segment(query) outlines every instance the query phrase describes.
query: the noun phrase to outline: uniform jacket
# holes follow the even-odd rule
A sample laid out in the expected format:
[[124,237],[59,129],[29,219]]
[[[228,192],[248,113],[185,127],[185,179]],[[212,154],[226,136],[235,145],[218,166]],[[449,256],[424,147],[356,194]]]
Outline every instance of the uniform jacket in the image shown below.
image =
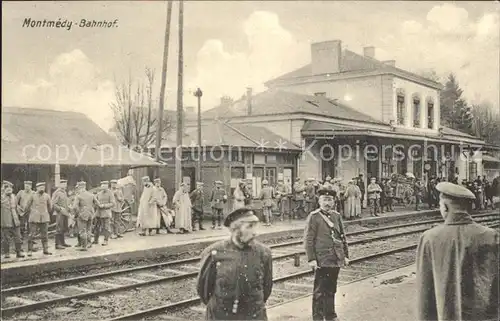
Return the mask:
[[[238,247],[230,240],[217,242],[205,249],[202,255],[201,267],[197,283],[197,291],[203,303],[207,305],[206,320],[267,320],[265,304],[271,294],[273,282],[271,250],[266,246],[256,241],[252,241],[249,245],[242,249]],[[235,300],[239,301],[235,312],[232,308]]]
[[314,202],[316,197],[315,189],[313,185],[312,184],[305,186],[306,197],[305,195],[306,201],[310,202]]
[[9,195],[1,194],[1,228],[9,228],[16,227],[20,226],[19,218],[16,211],[16,200],[14,195]]
[[225,195],[227,200],[227,196],[225,190],[222,188],[214,188],[211,194],[210,200],[212,209],[213,208],[220,209],[224,209],[224,204],[225,202],[224,197]]
[[[348,246],[341,216],[338,212],[333,211],[329,214],[321,209],[318,209],[311,212],[307,218],[304,234],[304,244],[308,261],[316,260],[319,267],[340,267],[344,265],[344,258],[348,257]],[[330,219],[333,224],[333,230],[324,220],[320,213],[322,213]]]
[[299,201],[300,200],[304,200],[305,196],[304,194],[305,190],[305,186],[299,182],[296,182],[293,187],[294,189],[295,200]]
[[263,202],[263,206],[266,207],[270,207],[273,205],[274,191],[272,187],[268,186],[267,186],[263,188],[262,188],[259,195],[258,199],[262,200]]
[[277,199],[278,198],[286,198],[290,196],[291,191],[288,185],[284,184],[278,184],[275,190]]
[[450,213],[443,224],[435,227],[427,231],[421,236],[417,251],[416,263],[417,267],[417,305],[418,319],[423,320],[498,320],[499,314],[498,296],[499,269],[498,265],[499,255],[499,232],[492,229],[473,222],[468,213],[462,213]]
[[29,219],[29,223],[50,223],[50,216],[49,212],[52,210],[52,206],[50,196],[46,193],[41,194],[36,191],[33,196],[33,202]]
[[80,220],[87,221],[93,219],[94,215],[94,207],[98,207],[99,204],[95,195],[88,191],[82,191],[76,195],[73,205],[74,209],[75,209],[76,215]]
[[19,216],[29,215],[30,213],[33,201],[33,197],[34,191],[30,190],[29,192],[25,190],[21,190],[17,193],[16,198],[17,212]]
[[121,213],[123,204],[124,202],[124,196],[123,191],[119,188],[111,189],[111,190],[113,193],[113,194],[115,202],[114,205],[116,205],[112,208],[112,212],[116,212]]
[[155,198],[157,206],[161,208],[161,207],[167,206],[168,196],[165,190],[162,186],[156,187],[158,186],[154,186]]
[[201,212],[203,211],[204,203],[204,198],[203,191],[200,189],[195,189],[190,193],[190,197],[193,209],[199,212]]
[[368,194],[368,199],[379,199],[380,197],[381,188],[380,187],[377,183],[370,183],[368,186],[367,190]]
[[63,189],[57,189],[52,196],[52,205],[54,210],[56,214],[60,214],[65,216],[69,216],[69,199],[65,190]]
[[99,204],[101,205],[97,207],[96,217],[103,218],[111,218],[112,214],[111,209],[115,207],[116,207],[113,192],[109,189],[104,189],[99,192],[96,197]]

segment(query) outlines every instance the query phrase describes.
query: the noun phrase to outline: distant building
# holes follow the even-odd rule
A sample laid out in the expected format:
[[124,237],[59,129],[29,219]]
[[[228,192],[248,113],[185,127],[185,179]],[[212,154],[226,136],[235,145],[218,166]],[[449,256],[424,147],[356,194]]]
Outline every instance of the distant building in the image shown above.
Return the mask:
[[311,44],[312,60],[310,64],[267,82],[268,91],[253,95],[250,89],[245,98],[236,101],[229,105],[222,105],[203,113],[203,118],[207,120],[216,118],[230,120],[231,124],[249,124],[264,127],[300,146],[306,151],[298,159],[298,176],[303,178],[312,177],[324,179],[327,175],[341,177],[346,181],[364,172],[366,178],[372,177],[383,178],[395,173],[404,174],[411,171],[416,177],[426,180],[433,176],[447,178],[457,175],[461,179],[482,171],[474,167],[470,151],[482,148],[496,148],[473,136],[441,126],[439,101],[441,84],[396,67],[395,61],[379,61],[374,58],[375,47],[365,47],[363,55],[342,48],[341,41],[337,40]]

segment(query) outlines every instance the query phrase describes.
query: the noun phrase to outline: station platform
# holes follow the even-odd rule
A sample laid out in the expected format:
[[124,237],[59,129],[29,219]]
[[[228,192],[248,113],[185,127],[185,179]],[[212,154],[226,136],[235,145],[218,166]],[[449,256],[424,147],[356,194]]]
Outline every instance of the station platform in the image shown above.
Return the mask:
[[[110,239],[108,246],[95,245],[86,252],[79,251],[75,246],[77,242],[77,238],[67,238],[66,242],[74,247],[62,250],[54,250],[54,240],[49,240],[49,249],[54,254],[49,256],[43,255],[41,250],[34,252],[32,257],[17,259],[14,254],[8,259],[1,258],[1,277],[7,280],[34,273],[42,273],[85,266],[113,264],[132,260],[151,259],[188,253],[196,253],[213,243],[229,236],[229,232],[226,228],[213,230],[206,224],[206,230],[193,232],[186,234],[167,234],[163,229],[162,234],[156,235],[154,231],[152,236],[140,236],[137,231],[126,233],[122,239]],[[305,226],[305,220],[298,220],[288,221],[278,221],[271,226],[258,225],[258,239],[264,242],[269,240],[301,237]],[[437,210],[428,210],[414,211],[403,211],[384,213],[377,217],[364,217],[360,219],[347,221],[344,222],[347,232],[355,230],[355,226],[390,223],[392,221],[403,218],[409,218],[417,216],[437,214]],[[41,247],[39,240],[37,247]],[[101,235],[100,242],[104,239]]]
[[[336,297],[336,310],[339,320],[344,321],[360,321],[373,320],[396,321],[410,321],[417,320],[415,310],[416,306],[415,297],[415,281],[416,283],[415,265],[406,267],[360,281],[338,287]],[[311,320],[312,316],[312,295],[304,298],[268,309],[268,317],[270,321],[280,321]]]

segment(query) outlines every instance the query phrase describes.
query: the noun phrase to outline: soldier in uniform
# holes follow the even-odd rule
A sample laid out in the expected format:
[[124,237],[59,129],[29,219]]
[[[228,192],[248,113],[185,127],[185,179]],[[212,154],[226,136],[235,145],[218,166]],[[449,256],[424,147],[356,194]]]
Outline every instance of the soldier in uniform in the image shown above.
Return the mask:
[[29,230],[29,226],[28,222],[32,204],[33,200],[32,181],[24,181],[24,189],[19,191],[16,196],[16,200],[17,212],[20,219],[20,223],[21,237],[27,236]]
[[289,200],[291,193],[291,191],[288,185],[283,182],[283,179],[279,179],[276,188],[276,197],[278,200],[278,206],[280,213],[280,220],[283,221],[284,216],[288,216],[290,220],[292,220],[292,216],[290,214],[290,204]]
[[156,234],[160,234],[160,230],[163,226],[166,229],[167,233],[171,233],[170,227],[171,221],[169,220],[166,221],[164,218],[164,215],[168,215],[167,206],[168,196],[164,188],[162,187],[160,178],[155,178],[153,182],[154,182],[154,187],[153,187],[155,195],[156,205],[158,210],[159,222],[159,226],[156,230]]
[[203,182],[196,182],[196,189],[191,192],[190,195],[192,206],[193,213],[192,218],[192,223],[193,231],[195,230],[196,220],[199,226],[199,230],[205,230],[203,227],[203,213],[204,203]]
[[339,273],[341,267],[349,264],[348,247],[341,216],[338,212],[334,211],[336,194],[332,189],[327,189],[323,188],[318,191],[320,208],[311,212],[307,218],[304,236],[304,241],[306,253],[309,264],[315,271],[315,275],[312,305],[312,314],[313,320],[337,320],[337,316],[335,310],[335,295],[337,287],[337,281]]
[[212,209],[212,229],[216,229],[216,220],[220,230],[222,228],[221,223],[222,225],[223,211],[224,205],[227,201],[227,196],[225,191],[222,185],[223,185],[222,181],[215,181],[215,187],[211,194],[210,200]]
[[73,206],[75,210],[77,217],[77,222],[79,237],[80,235],[81,246],[80,250],[87,251],[87,247],[91,247],[91,234],[92,222],[94,215],[94,207],[99,207],[99,203],[95,195],[90,192],[86,190],[86,182],[82,181],[80,184],[80,192],[76,195]]
[[206,320],[267,320],[267,316],[265,304],[272,291],[272,259],[271,250],[265,245],[255,240],[256,233],[255,228],[259,220],[250,208],[238,208],[226,217],[224,225],[231,230],[231,238],[217,242],[205,249],[202,255],[201,267],[198,278],[197,291],[203,303],[207,305],[206,314]]
[[109,188],[109,181],[101,181],[101,189],[96,196],[98,203],[96,215],[97,220],[95,228],[94,236],[94,240],[93,244],[98,244],[101,230],[104,236],[104,242],[101,244],[104,246],[108,245],[109,238],[111,234],[111,220],[112,216],[111,209],[116,206],[114,197],[113,193]]
[[48,250],[48,227],[50,220],[50,214],[49,214],[52,210],[52,206],[50,197],[45,191],[46,186],[45,182],[40,182],[36,184],[37,191],[34,193],[31,213],[29,218],[30,228],[28,240],[28,256],[32,256],[33,248],[33,240],[38,230],[40,232],[43,251],[44,255],[49,255],[53,254]]
[[25,257],[22,251],[22,245],[20,229],[20,221],[16,211],[16,200],[12,193],[13,193],[13,184],[5,180],[2,185],[1,200],[1,233],[2,245],[4,252],[4,258],[10,258],[10,243],[13,238],[17,258],[23,258]]
[[115,201],[114,206],[111,210],[112,212],[112,225],[113,233],[116,238],[121,238],[123,237],[121,233],[120,226],[122,210],[122,207],[124,203],[124,196],[122,191],[117,185],[118,180],[111,180],[110,182],[111,186],[111,190]]
[[305,189],[304,185],[300,182],[300,178],[298,177],[297,177],[294,184],[293,188],[294,192],[294,201],[295,205],[293,210],[292,213],[294,219],[298,217],[300,218],[305,211]]
[[77,243],[76,247],[81,247],[82,244],[80,236],[78,232],[78,223],[77,216],[78,218],[78,213],[74,207],[75,201],[75,199],[82,189],[81,186],[81,182],[77,182],[74,189],[74,193],[70,198],[70,208],[72,216],[73,216],[74,224],[73,230],[77,237]]
[[309,213],[315,209],[314,206],[316,196],[316,192],[313,184],[315,180],[314,178],[310,178],[306,181],[306,185],[304,190],[305,192],[305,205],[306,203],[305,209],[306,213]]
[[418,320],[499,320],[499,308],[498,281],[499,271],[498,266],[499,232],[474,222],[468,212],[475,198],[474,194],[464,187],[447,182],[441,182],[436,187],[439,192],[439,209],[444,219],[444,224],[439,225],[423,233],[417,249],[417,282]]
[[56,215],[56,224],[55,247],[57,249],[64,249],[71,246],[65,243],[65,234],[68,230],[69,206],[69,201],[66,190],[67,186],[67,180],[62,180],[61,178],[58,188],[52,196],[52,203],[54,211]]
[[270,186],[267,180],[263,180],[262,183],[262,188],[258,197],[258,199],[262,200],[262,204],[263,214],[265,226],[271,226],[273,217],[272,214],[272,209],[274,194],[273,188]]

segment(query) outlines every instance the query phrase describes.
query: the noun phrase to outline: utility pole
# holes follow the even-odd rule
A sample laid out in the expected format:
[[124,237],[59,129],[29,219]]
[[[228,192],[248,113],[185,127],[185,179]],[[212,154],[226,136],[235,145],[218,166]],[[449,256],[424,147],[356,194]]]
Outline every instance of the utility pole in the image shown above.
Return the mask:
[[201,176],[202,170],[202,163],[201,159],[202,155],[201,124],[201,98],[203,94],[203,93],[200,88],[197,88],[197,90],[194,94],[195,97],[197,97],[198,107],[198,150],[197,171],[197,180],[201,182],[202,178],[202,174]]
[[182,147],[183,125],[183,0],[179,0],[179,34],[178,69],[178,80],[177,103],[177,132],[176,143],[177,143],[175,159],[175,177],[176,189],[179,188],[182,181],[182,165],[181,161],[182,155]]
[[168,1],[167,7],[167,11],[166,26],[164,40],[164,49],[163,58],[162,73],[160,93],[160,99],[159,106],[157,123],[156,144],[155,152],[156,156],[156,161],[159,162],[161,157],[161,147],[163,127],[163,115],[165,99],[166,78],[167,74],[169,41],[172,9],[172,1]]

